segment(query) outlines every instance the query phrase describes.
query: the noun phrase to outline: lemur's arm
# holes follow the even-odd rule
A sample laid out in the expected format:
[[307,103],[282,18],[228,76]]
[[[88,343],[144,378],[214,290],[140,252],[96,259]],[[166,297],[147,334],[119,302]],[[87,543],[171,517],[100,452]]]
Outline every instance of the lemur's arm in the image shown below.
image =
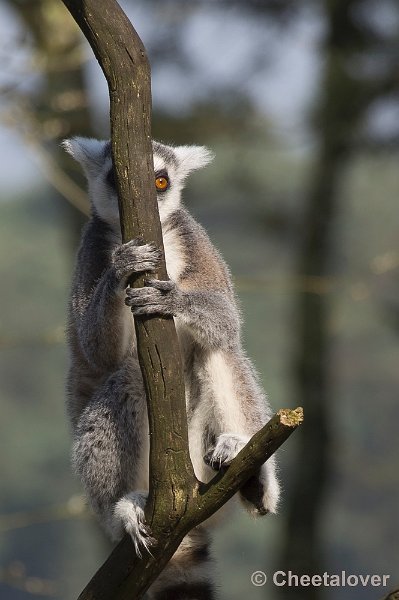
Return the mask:
[[177,249],[182,266],[174,281],[160,281],[149,279],[145,288],[137,289],[127,289],[126,304],[131,307],[134,316],[157,314],[174,316],[189,329],[199,344],[206,348],[225,349],[236,347],[239,342],[240,320],[239,312],[237,308],[227,267],[214,247],[203,228],[183,209],[179,209],[170,219],[163,228],[166,258],[166,263],[168,268],[168,252],[172,248],[175,254]]
[[[85,281],[85,277],[78,277],[72,296],[72,309],[74,316],[74,321],[80,345],[86,359],[94,368],[109,369],[118,365],[125,356],[129,346],[129,338],[130,330],[126,327],[124,297],[128,280],[135,273],[154,270],[162,254],[151,245],[140,245],[136,239],[125,244],[116,245],[109,253],[107,264],[101,275],[89,290],[86,281],[81,287],[78,281]],[[81,267],[87,271],[86,266]]]
[[185,291],[172,281],[149,280],[145,288],[137,289],[130,288],[126,290],[126,304],[131,307],[132,311],[135,316],[155,314],[172,315],[181,319],[190,330],[199,343],[207,347],[220,348],[228,348],[233,347],[238,343],[240,322],[239,314],[234,302],[227,292],[220,290],[195,290]]

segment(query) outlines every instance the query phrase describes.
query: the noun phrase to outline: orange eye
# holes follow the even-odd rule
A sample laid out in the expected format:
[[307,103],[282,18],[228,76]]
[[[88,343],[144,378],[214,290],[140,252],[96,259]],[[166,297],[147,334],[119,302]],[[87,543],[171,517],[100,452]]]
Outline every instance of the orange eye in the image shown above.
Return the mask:
[[158,176],[155,181],[157,191],[164,191],[168,188],[169,184],[169,179],[165,176]]

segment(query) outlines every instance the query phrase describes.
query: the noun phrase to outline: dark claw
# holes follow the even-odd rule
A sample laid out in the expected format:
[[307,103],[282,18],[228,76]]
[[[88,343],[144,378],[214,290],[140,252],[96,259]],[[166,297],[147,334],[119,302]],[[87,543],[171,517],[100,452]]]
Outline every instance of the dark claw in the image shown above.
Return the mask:
[[229,466],[218,460],[212,460],[214,450],[210,450],[204,455],[203,459],[205,463],[206,464],[215,471],[220,471],[224,472],[228,467]]
[[212,468],[213,468],[212,460],[213,450],[209,450],[204,456],[203,459],[205,463],[206,464]]

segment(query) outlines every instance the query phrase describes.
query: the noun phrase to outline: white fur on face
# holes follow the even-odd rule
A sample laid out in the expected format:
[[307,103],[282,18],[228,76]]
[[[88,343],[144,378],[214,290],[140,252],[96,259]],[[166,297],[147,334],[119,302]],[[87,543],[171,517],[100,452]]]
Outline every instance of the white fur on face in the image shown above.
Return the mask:
[[[157,143],[154,144],[154,170],[156,174],[159,171],[166,170],[170,180],[170,187],[165,193],[158,193],[158,206],[161,223],[164,223],[169,216],[180,206],[181,200],[181,193],[186,178],[190,173],[203,167],[213,159],[213,155],[207,148],[200,146],[186,146],[172,147]],[[166,150],[166,154],[172,152],[174,160],[167,160],[162,149]],[[157,147],[161,149],[157,153]]]
[[[111,154],[106,150],[110,142],[86,138],[77,137],[63,142],[63,146],[67,152],[73,156],[82,166],[88,181],[89,195],[97,214],[115,230],[120,231],[118,202],[116,193],[106,182],[106,177],[112,166]],[[181,146],[175,148],[154,142],[154,172],[167,171],[170,182],[170,188],[162,193],[158,193],[158,205],[161,224],[179,207],[181,200],[181,192],[185,179],[189,173],[203,167],[212,160],[213,155],[207,148],[198,146]]]
[[164,223],[169,215],[179,208],[181,201],[181,195],[182,183],[179,179],[175,166],[171,163],[166,161],[165,158],[154,152],[153,157],[155,174],[160,171],[167,171],[170,182],[170,187],[165,192],[157,194],[159,215],[160,217],[161,223]]

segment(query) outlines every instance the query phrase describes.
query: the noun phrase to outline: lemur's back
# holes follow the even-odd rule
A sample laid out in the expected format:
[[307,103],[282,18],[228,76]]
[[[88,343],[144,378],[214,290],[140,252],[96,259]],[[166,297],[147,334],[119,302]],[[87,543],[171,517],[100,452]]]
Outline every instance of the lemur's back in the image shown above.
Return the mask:
[[82,411],[90,400],[95,390],[98,386],[98,382],[81,346],[79,331],[79,317],[86,310],[88,301],[95,282],[101,275],[107,262],[107,252],[106,233],[110,228],[97,217],[93,217],[85,226],[82,232],[81,241],[77,257],[69,305],[67,332],[71,363],[67,379],[67,404],[69,416],[74,428]]

